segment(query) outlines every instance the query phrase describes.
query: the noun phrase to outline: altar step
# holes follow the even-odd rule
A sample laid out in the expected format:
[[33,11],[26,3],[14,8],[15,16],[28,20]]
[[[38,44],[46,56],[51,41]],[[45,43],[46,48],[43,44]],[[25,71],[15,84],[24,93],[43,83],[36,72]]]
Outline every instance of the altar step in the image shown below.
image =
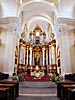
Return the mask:
[[41,88],[39,87],[43,88],[42,87],[46,88],[50,87],[53,88],[58,86],[53,82],[52,81],[44,82],[33,82],[23,81],[25,82],[20,82],[19,86],[20,84],[20,87],[26,87],[24,88],[28,87],[31,88],[29,87],[33,88],[31,87],[37,88]]

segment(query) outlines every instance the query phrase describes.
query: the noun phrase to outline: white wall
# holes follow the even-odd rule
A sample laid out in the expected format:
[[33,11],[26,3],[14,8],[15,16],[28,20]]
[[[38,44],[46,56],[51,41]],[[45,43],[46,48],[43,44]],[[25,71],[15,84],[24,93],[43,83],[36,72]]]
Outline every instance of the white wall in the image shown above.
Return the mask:
[[1,42],[0,45],[0,72],[3,71],[3,66],[4,60],[5,50],[5,46],[6,42],[7,32],[1,32],[0,35]]
[[1,7],[0,12],[0,18],[7,17],[13,17],[11,16],[15,17],[17,14],[17,5],[16,0],[1,0],[0,3],[0,9]]
[[75,9],[74,11],[75,7],[75,0],[60,0],[59,9],[59,17],[68,18],[75,18],[75,13],[74,15]]
[[60,49],[60,55],[61,69],[61,74],[63,75],[71,73],[75,73],[75,49],[74,42],[75,38],[73,30],[72,32],[69,32],[69,31],[74,29],[75,25],[74,22],[75,24],[75,20],[69,19],[65,18],[67,19],[63,18],[58,18],[57,22],[55,23],[57,23],[56,26],[57,30],[56,28],[57,37],[57,41]]
[[69,33],[69,38],[70,50],[71,61],[72,73],[75,73],[75,41],[74,43],[75,39],[75,35],[74,30],[70,30]]
[[[6,29],[7,31],[6,32],[2,32],[0,37],[2,40],[2,44],[0,46],[0,71],[3,72],[7,73],[11,75],[14,71],[15,63],[15,56],[16,44],[18,47],[19,42],[18,42],[20,37],[19,36],[20,32],[21,34],[21,28],[18,18],[3,18],[5,19],[0,19],[0,27]],[[5,25],[4,23],[5,21]]]

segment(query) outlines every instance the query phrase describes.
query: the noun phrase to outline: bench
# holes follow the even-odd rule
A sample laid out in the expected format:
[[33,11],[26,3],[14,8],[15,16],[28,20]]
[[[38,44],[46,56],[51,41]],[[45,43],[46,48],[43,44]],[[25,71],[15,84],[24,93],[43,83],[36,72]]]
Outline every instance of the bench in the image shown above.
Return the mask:
[[3,79],[5,80],[1,80],[0,83],[5,84],[15,84],[15,91],[16,99],[19,95],[19,81],[10,79]]
[[68,88],[67,96],[67,100],[75,100],[75,88]]
[[75,73],[71,74],[65,74],[65,79],[72,80],[70,81],[75,81]]
[[61,98],[61,91],[60,93],[61,89],[61,85],[66,84],[75,84],[75,82],[68,80],[64,80],[60,81],[56,81],[57,87],[57,97],[60,98]]
[[9,95],[9,88],[4,87],[0,87],[0,100],[10,100]]
[[61,88],[60,94],[61,93],[60,99],[62,100],[66,99],[67,100],[67,98],[68,88],[75,88],[75,84],[63,84],[62,83]]
[[1,73],[0,71],[0,80],[7,79],[9,78],[9,74]]
[[9,99],[11,100],[15,100],[16,99],[15,92],[16,91],[15,88],[15,84],[0,84],[0,89],[1,87],[5,87],[9,88]]

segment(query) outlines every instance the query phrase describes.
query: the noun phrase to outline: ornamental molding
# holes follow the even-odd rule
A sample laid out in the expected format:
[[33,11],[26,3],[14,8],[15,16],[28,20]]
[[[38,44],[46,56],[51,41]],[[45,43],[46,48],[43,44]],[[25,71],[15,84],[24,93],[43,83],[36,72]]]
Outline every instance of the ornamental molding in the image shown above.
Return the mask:
[[20,19],[17,17],[8,17],[6,18],[0,18],[0,28],[3,28],[8,30],[8,32],[15,32],[15,33],[19,38],[20,36],[20,35],[22,32],[22,28]]
[[59,24],[66,24],[71,26],[75,26],[75,19],[63,18],[57,18],[58,25]]
[[55,20],[54,29],[57,36],[66,35],[68,35],[68,31],[72,29],[75,29],[75,19],[63,18],[57,18],[56,22]]

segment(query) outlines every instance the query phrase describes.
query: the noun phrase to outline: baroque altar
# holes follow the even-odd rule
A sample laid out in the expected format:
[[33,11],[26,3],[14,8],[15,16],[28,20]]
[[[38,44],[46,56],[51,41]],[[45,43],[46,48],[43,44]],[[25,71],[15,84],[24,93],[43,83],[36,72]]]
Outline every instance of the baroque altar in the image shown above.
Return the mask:
[[38,26],[37,25],[34,29],[34,30],[29,33],[29,37],[30,41],[26,41],[23,36],[24,36],[24,33],[22,33],[22,36],[19,42],[19,57],[18,66],[17,73],[24,73],[25,75],[34,76],[36,77],[34,78],[42,78],[40,77],[45,76],[49,74],[50,72],[55,73],[57,72],[56,59],[56,41],[53,37],[53,39],[49,41],[46,41],[46,33],[42,31],[42,29]]

